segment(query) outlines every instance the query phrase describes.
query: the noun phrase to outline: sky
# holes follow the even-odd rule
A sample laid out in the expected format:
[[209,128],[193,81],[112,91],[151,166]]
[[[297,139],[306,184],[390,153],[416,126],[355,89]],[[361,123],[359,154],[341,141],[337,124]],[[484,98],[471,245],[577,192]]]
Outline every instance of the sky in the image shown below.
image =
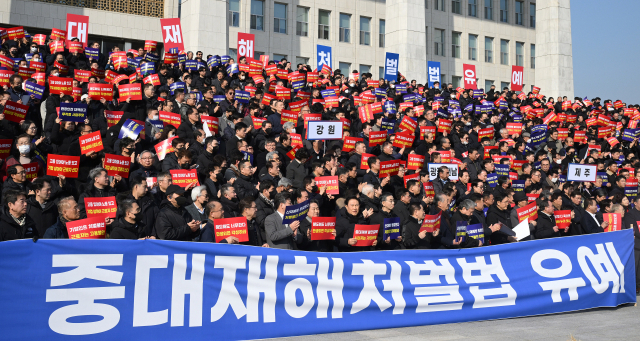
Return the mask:
[[610,99],[614,100],[619,99],[628,104],[640,104],[640,26],[637,15],[640,11],[640,1],[622,0],[611,0],[605,1],[597,0],[573,0],[571,4],[572,36],[575,96],[583,98],[586,96],[590,98],[599,97],[603,100]]

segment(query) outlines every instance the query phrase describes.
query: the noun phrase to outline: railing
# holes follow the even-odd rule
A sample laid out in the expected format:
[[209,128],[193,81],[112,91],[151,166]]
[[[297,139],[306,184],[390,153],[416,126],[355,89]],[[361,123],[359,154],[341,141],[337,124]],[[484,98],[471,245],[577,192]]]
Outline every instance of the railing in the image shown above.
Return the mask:
[[86,8],[138,15],[151,17],[164,18],[164,0],[32,0],[34,1],[69,6]]

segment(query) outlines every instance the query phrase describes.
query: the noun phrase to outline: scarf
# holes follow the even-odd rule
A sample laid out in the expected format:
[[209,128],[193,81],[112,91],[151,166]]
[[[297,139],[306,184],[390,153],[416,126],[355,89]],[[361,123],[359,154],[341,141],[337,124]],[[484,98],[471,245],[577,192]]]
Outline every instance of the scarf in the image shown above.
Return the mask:
[[269,206],[273,208],[274,206],[274,202],[272,200],[268,199],[261,193],[259,195]]
[[10,214],[10,215],[16,223],[18,223],[21,227],[25,225],[26,221],[26,214],[21,216],[17,218],[12,215],[14,214]]

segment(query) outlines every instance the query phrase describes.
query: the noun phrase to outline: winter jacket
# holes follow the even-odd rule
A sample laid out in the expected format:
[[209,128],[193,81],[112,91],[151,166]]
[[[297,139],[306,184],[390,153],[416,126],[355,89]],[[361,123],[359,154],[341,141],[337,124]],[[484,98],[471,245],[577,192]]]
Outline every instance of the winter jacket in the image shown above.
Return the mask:
[[169,240],[190,241],[199,235],[200,231],[198,228],[194,233],[187,224],[193,220],[188,212],[183,208],[177,208],[166,199],[161,204],[160,210],[155,222],[153,235],[160,239]]
[[104,189],[97,188],[94,184],[90,184],[90,187],[82,193],[80,194],[78,202],[78,207],[80,211],[80,219],[88,218],[87,217],[85,206],[85,198],[101,198],[113,196],[115,197],[117,193],[115,189],[114,189],[107,185]]
[[111,231],[109,237],[111,239],[128,239],[135,240],[144,237],[146,228],[143,224],[131,224],[121,217],[112,223],[111,227]]
[[35,222],[28,214],[25,214],[25,222],[22,226],[16,222],[11,215],[7,206],[2,208],[2,213],[0,216],[0,241],[6,241],[27,238],[39,237]]
[[35,223],[39,238],[42,238],[49,227],[56,223],[59,215],[57,207],[56,201],[52,200],[46,201],[44,209],[40,204],[35,198],[35,196],[30,196],[27,200],[27,215],[29,215]]
[[421,225],[417,219],[412,216],[410,216],[407,223],[403,227],[403,245],[408,249],[431,249],[431,234],[427,233],[424,239],[419,238],[419,232]]
[[353,236],[356,224],[369,224],[369,219],[364,217],[359,213],[356,217],[347,213],[346,207],[340,208],[340,217],[336,221],[336,235],[335,240],[338,245],[339,252],[368,251],[373,250],[373,247],[364,246],[366,247],[353,246],[349,245],[348,240],[354,237]]
[[540,209],[538,212],[538,218],[536,219],[535,236],[536,239],[550,238],[555,237],[559,237],[561,232],[554,232],[553,227],[556,227],[555,216],[553,215],[550,216],[546,214]]
[[45,233],[43,237],[45,239],[69,239],[68,232],[66,226],[66,224],[60,219],[62,218],[58,218],[55,224],[48,228]]

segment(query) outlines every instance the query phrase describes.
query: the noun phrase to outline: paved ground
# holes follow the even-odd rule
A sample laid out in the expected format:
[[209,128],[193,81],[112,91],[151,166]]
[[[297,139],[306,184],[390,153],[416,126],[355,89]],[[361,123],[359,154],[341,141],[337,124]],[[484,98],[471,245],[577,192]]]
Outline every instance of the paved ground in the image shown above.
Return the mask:
[[629,340],[640,340],[640,308],[632,304],[613,308],[601,308],[578,312],[490,321],[461,323],[431,326],[424,326],[325,334],[275,339],[269,340],[298,341],[307,341],[374,340],[397,341],[431,340],[436,341],[461,340],[486,341],[536,340],[565,341],[572,340],[571,336],[580,341]]

